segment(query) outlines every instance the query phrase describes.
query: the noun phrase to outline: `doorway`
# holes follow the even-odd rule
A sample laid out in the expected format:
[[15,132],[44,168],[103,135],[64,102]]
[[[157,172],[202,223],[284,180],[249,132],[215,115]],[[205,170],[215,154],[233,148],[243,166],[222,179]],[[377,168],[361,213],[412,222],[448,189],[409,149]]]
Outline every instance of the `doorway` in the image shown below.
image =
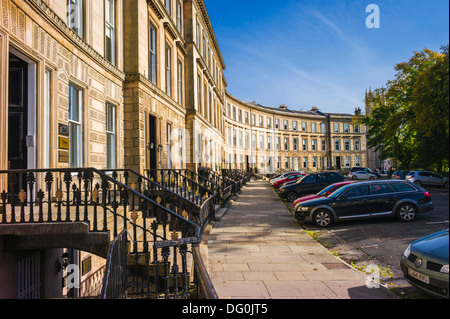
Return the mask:
[[[36,85],[36,64],[15,50],[11,48],[9,56],[8,83],[8,169],[22,170],[35,168],[35,109],[36,93],[35,89]],[[22,189],[26,190],[26,173],[17,175],[17,180],[9,184],[9,191],[12,197]]]
[[148,148],[147,146],[148,154],[148,169],[153,170],[157,169],[157,150],[158,146],[157,141],[157,121],[155,116],[149,115],[148,128]]

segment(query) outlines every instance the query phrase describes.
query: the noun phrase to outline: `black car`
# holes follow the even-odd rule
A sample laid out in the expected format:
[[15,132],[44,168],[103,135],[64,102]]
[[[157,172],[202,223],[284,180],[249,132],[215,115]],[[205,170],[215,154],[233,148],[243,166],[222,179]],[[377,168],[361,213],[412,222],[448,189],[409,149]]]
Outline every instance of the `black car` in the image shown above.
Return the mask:
[[406,179],[406,175],[411,171],[407,170],[398,170],[393,173],[391,178],[394,179],[399,179],[404,180]]
[[286,199],[291,202],[295,201],[298,198],[306,195],[315,194],[320,191],[324,188],[332,184],[344,181],[345,177],[339,173],[335,172],[322,172],[320,173],[315,173],[307,175],[300,179],[296,182],[292,184],[286,185],[280,188],[279,193],[281,197]]
[[396,217],[402,221],[409,222],[415,220],[418,214],[427,212],[433,210],[434,206],[430,194],[422,188],[408,181],[394,180],[388,180],[384,181],[378,181],[362,182],[348,185],[341,188],[327,197],[311,200],[296,206],[295,215],[296,220],[311,222],[319,227],[330,227],[334,222],[346,220],[370,218],[383,217]]

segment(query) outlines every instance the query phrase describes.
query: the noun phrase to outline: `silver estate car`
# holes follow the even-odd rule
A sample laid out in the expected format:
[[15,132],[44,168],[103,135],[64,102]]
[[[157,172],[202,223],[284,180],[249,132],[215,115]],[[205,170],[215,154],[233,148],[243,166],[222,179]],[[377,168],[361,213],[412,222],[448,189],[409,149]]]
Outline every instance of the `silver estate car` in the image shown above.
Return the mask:
[[437,186],[441,187],[448,188],[449,179],[441,175],[434,172],[428,171],[410,171],[406,176],[405,180],[410,181],[420,186]]

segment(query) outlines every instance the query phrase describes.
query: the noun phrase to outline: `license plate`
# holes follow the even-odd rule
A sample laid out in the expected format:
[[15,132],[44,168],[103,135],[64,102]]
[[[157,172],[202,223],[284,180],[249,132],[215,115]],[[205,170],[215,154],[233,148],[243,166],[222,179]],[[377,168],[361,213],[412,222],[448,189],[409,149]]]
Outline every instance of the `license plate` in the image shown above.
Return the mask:
[[408,269],[408,274],[412,277],[421,281],[428,284],[430,283],[430,280],[428,276],[421,274],[411,269]]

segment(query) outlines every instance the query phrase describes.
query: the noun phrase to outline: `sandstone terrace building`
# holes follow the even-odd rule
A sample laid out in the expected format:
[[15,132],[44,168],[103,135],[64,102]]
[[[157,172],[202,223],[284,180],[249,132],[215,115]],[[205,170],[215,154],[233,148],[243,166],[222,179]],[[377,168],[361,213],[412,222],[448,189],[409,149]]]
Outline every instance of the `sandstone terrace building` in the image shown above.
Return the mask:
[[[227,82],[223,73],[226,67],[203,0],[0,0],[0,170],[91,167],[101,169],[130,168],[142,173],[145,169],[186,168],[194,170],[200,165],[214,169],[259,167],[264,171],[294,169],[313,171],[337,167],[366,166],[365,130],[352,124],[352,114],[325,114],[315,109],[311,111],[292,111],[285,108],[271,108],[243,102],[226,92]],[[54,269],[53,261],[61,256],[62,249],[42,249],[31,254],[27,251],[4,251],[0,236],[0,298],[21,297],[15,289],[15,265],[20,262],[37,262],[45,269]],[[79,296],[88,296],[98,291],[104,259],[78,250],[75,261],[83,268]],[[61,285],[63,273],[47,271],[41,274],[39,296],[46,298],[65,296],[67,292]],[[6,189],[6,179],[3,174],[0,178],[0,189]]]
[[[243,102],[226,92],[225,125],[225,159],[228,164],[224,166],[233,169],[242,169],[255,168],[264,173],[273,173],[279,171],[299,170],[307,172],[314,172],[333,169],[347,169],[366,165],[366,149],[365,128],[353,122],[353,114],[323,113],[315,106],[309,111],[297,111],[288,109],[285,104],[277,108],[262,106],[255,102],[249,103]],[[356,115],[360,114],[360,110],[356,109]]]

